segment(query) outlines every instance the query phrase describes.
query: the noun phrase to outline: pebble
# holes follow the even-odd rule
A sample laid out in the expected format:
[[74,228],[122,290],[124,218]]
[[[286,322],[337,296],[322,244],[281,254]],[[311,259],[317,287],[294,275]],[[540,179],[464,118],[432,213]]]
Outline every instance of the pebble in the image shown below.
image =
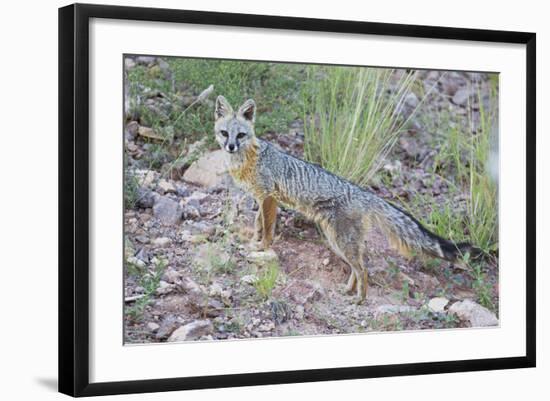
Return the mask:
[[194,340],[207,335],[211,334],[213,330],[213,326],[210,320],[197,320],[180,327],[173,332],[168,339],[169,342],[182,341]]
[[168,247],[171,243],[171,239],[166,237],[160,237],[153,240],[153,245],[163,248]]

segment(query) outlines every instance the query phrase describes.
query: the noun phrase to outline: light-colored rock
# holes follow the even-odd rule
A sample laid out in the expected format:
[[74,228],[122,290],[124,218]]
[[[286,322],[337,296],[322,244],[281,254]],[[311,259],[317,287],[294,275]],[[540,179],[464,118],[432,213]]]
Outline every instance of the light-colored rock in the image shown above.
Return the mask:
[[166,193],[175,193],[178,191],[177,190],[174,184],[170,182],[165,180],[166,179],[161,179],[158,184],[158,188],[163,194]]
[[477,327],[496,326],[499,322],[496,316],[486,308],[468,299],[454,303],[449,309],[449,313],[455,314],[459,319],[470,323],[472,327]]
[[406,105],[412,108],[414,108],[418,105],[419,101],[418,97],[412,92],[411,92],[406,95],[405,100]]
[[324,258],[322,262],[323,266],[328,266],[330,262],[330,259],[328,258]]
[[247,256],[247,260],[254,263],[259,264],[266,264],[272,262],[278,262],[278,257],[274,250],[273,249],[269,249],[265,251],[256,251],[250,252]]
[[261,332],[267,332],[271,331],[275,329],[275,325],[273,321],[269,320],[261,324],[257,327],[257,330]]
[[175,285],[165,282],[167,281],[161,280],[159,282],[159,286],[157,287],[156,292],[159,295],[165,295],[170,293],[175,290]]
[[201,294],[203,291],[200,285],[190,278],[186,277],[183,281],[182,286],[185,291],[192,294]]
[[221,150],[217,150],[204,155],[194,162],[191,165],[185,172],[183,176],[183,180],[198,185],[205,187],[213,187],[221,184],[224,180],[224,176],[227,172],[227,152]]
[[247,284],[252,285],[258,281],[258,277],[256,275],[250,274],[251,275],[246,275],[242,277],[240,281],[243,283]]
[[165,197],[160,197],[155,203],[153,209],[153,213],[156,218],[160,220],[162,224],[167,225],[171,225],[175,224],[179,222],[182,216],[183,212],[182,208],[179,203],[169,198]]
[[124,59],[125,68],[127,69],[127,70],[132,68],[135,67],[136,63],[135,62],[132,58],[128,58],[128,57]]
[[222,292],[223,292],[223,288],[221,284],[217,282],[215,282],[211,284],[209,288],[209,295],[213,297],[220,296],[221,296]]
[[168,339],[169,342],[183,341],[194,340],[207,335],[211,334],[213,330],[213,326],[210,320],[197,320],[180,327],[173,332]]
[[436,297],[431,299],[428,303],[428,308],[432,311],[438,313],[444,312],[446,306],[449,302],[449,300],[443,297]]
[[154,239],[153,242],[152,242],[154,246],[162,248],[168,247],[171,243],[171,239],[166,237],[161,237]]
[[163,273],[162,280],[163,280],[169,283],[177,283],[180,279],[180,273],[172,269],[168,269]]
[[160,325],[156,323],[152,322],[148,322],[150,323],[147,323],[147,327],[150,331],[154,332],[158,330],[160,327]]
[[151,188],[156,181],[159,175],[160,174],[156,172],[151,170],[136,170],[134,173],[138,180],[140,186],[147,188]]
[[196,201],[200,203],[203,203],[209,196],[208,194],[198,191],[194,191],[187,199],[187,203]]
[[146,266],[145,265],[144,261],[141,260],[134,256],[132,256],[127,258],[127,263],[137,266],[138,268],[142,268]]

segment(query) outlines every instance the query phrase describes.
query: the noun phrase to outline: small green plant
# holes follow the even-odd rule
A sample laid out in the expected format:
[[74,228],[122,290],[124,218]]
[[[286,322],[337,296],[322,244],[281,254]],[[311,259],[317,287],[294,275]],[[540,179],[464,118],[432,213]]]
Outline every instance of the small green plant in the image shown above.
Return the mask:
[[470,271],[473,279],[472,288],[476,293],[479,304],[491,310],[495,310],[495,306],[492,300],[492,286],[488,279],[487,274],[483,270],[479,263],[471,263],[470,266],[471,270]]
[[404,280],[403,280],[402,284],[401,295],[402,301],[406,301],[410,298],[409,294],[410,288],[409,290],[409,285],[408,281]]
[[137,177],[131,174],[130,175],[126,169],[124,176],[124,201],[126,209],[133,209],[139,197],[139,181]]
[[153,267],[147,271],[140,277],[139,282],[140,286],[144,288],[143,296],[137,299],[132,306],[126,308],[126,314],[133,320],[139,320],[142,316],[146,308],[149,304],[151,300],[151,296],[155,293],[159,285],[160,279],[165,270],[167,265],[167,261],[163,259],[157,259],[155,262]]
[[270,298],[272,291],[276,284],[280,269],[276,262],[271,262],[261,269],[258,275],[258,279],[254,282],[254,286],[258,295],[259,295],[261,299],[266,300]]

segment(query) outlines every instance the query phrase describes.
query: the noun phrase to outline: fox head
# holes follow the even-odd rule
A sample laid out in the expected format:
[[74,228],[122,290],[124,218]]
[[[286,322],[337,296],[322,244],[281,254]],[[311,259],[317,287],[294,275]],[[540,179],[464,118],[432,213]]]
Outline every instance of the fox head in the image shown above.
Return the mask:
[[231,154],[237,153],[256,141],[255,140],[254,124],[256,107],[254,100],[250,99],[244,102],[240,107],[237,112],[234,112],[231,106],[225,98],[221,95],[216,99],[215,114],[215,131],[216,139],[222,148]]

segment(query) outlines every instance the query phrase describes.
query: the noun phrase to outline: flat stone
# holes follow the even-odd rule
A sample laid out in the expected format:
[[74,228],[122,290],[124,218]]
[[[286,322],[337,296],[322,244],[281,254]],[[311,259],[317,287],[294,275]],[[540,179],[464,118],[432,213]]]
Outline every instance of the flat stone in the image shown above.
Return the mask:
[[217,150],[204,155],[191,164],[191,165],[185,172],[183,176],[184,181],[197,185],[205,187],[213,187],[219,185],[223,182],[225,176],[228,171],[227,166],[227,152],[221,150]]
[[438,313],[444,312],[446,306],[449,302],[449,300],[443,297],[436,297],[431,299],[428,303],[428,308],[432,311]]
[[468,101],[470,95],[470,91],[465,87],[458,89],[452,98],[452,102],[457,105],[462,106],[466,105]]
[[486,308],[468,299],[454,303],[449,309],[449,313],[455,314],[459,319],[470,323],[472,327],[479,327],[496,326],[499,322],[495,314]]
[[175,193],[178,191],[177,190],[174,184],[170,182],[163,179],[162,178],[158,184],[158,188],[163,194],[166,193]]
[[153,213],[156,218],[160,220],[162,224],[167,225],[171,225],[175,224],[179,222],[182,216],[183,212],[182,208],[179,203],[169,198],[165,197],[160,197],[156,202],[153,208]]
[[156,323],[152,322],[148,322],[150,323],[147,323],[147,327],[150,331],[154,332],[158,330],[160,327],[160,325]]
[[210,320],[197,320],[180,327],[173,332],[168,339],[169,342],[184,341],[194,340],[207,335],[211,334],[213,331],[213,326]]
[[247,256],[247,260],[254,263],[261,264],[266,264],[272,262],[278,262],[278,257],[274,250],[270,249],[269,250],[263,251],[256,251],[250,252]]
[[168,247],[171,243],[171,239],[166,237],[160,237],[153,240],[153,245],[157,247],[163,248]]

